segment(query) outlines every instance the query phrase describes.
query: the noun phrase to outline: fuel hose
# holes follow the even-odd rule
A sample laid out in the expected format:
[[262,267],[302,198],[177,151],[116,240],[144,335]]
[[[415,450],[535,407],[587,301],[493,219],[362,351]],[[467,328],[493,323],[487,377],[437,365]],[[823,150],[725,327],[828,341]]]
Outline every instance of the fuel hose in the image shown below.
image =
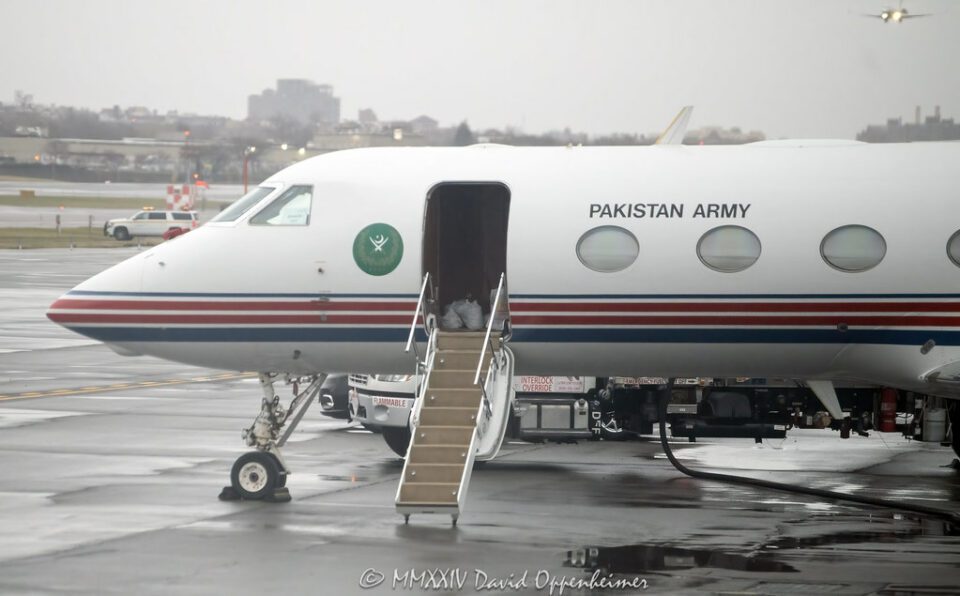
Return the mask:
[[802,494],[830,500],[843,501],[921,514],[944,519],[956,525],[960,525],[960,513],[922,505],[884,499],[792,485],[788,484],[727,474],[690,469],[680,462],[673,453],[666,436],[666,427],[667,405],[675,381],[671,378],[665,389],[659,392],[658,405],[659,428],[661,445],[667,458],[678,471],[693,478],[764,488],[796,494]]

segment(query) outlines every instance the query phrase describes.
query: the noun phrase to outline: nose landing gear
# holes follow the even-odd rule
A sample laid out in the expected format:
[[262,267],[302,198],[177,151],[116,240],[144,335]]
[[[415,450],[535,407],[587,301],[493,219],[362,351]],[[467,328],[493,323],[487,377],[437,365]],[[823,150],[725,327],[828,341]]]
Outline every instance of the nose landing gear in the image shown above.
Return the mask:
[[[327,374],[314,375],[309,377],[283,377],[285,383],[292,386],[294,397],[288,408],[284,408],[274,390],[274,383],[281,375],[262,372],[259,376],[264,395],[261,404],[261,411],[249,428],[243,430],[242,437],[247,445],[256,449],[241,456],[235,461],[230,474],[231,485],[224,488],[219,495],[220,500],[264,500],[274,502],[287,502],[291,500],[289,492],[285,487],[288,472],[288,468],[280,450],[301,420],[319,391]],[[307,387],[301,391],[299,387],[305,383]]]
[[248,500],[260,500],[267,497],[285,483],[286,473],[278,464],[278,460],[270,453],[255,451],[244,454],[237,459],[231,471],[231,488],[236,491],[240,498]]

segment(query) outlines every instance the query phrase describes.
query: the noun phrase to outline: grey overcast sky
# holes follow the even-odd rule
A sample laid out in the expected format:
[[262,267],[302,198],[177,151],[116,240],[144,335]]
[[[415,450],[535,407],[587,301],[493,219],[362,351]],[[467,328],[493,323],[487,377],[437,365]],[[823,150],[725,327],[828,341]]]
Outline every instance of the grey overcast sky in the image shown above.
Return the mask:
[[899,0],[346,0],[341,2],[276,0],[0,0],[0,101],[11,102],[15,89],[34,94],[35,102],[95,108],[140,105],[155,109],[245,117],[247,96],[273,86],[277,78],[304,78],[333,85],[345,117],[355,117],[358,108],[372,107],[381,119],[408,119],[426,113],[448,126],[466,118],[473,128],[515,126],[534,133],[567,127],[591,133],[658,131],[687,103],[697,106],[690,126],[718,125],[763,131],[769,137],[852,137],[868,123],[883,123],[890,115],[912,119],[916,104],[929,113],[939,103],[945,116],[960,116],[960,2],[953,0],[903,0],[909,11],[936,13],[897,25],[859,16],[896,5]]

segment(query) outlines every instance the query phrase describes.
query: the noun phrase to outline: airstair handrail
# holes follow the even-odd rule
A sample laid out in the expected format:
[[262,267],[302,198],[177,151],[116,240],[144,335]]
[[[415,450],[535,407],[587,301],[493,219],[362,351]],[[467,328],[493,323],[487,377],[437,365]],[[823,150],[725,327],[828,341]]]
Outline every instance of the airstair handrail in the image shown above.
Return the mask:
[[411,427],[415,429],[419,424],[420,413],[423,403],[423,394],[427,387],[429,382],[431,373],[434,367],[434,360],[437,352],[438,336],[438,329],[431,329],[428,339],[426,355],[423,362],[418,362],[415,374],[415,399],[411,414]]
[[481,371],[483,366],[486,351],[488,344],[490,344],[492,357],[496,358],[496,350],[492,344],[491,339],[492,329],[497,318],[499,303],[505,287],[505,273],[501,273],[496,295],[491,309],[490,318],[487,328],[473,384],[476,385],[479,383]]
[[428,316],[425,303],[426,295],[428,286],[430,287],[432,299],[433,289],[429,272],[427,272],[424,277],[410,329],[407,342],[404,351],[408,353],[412,345],[418,362],[422,361],[421,360],[417,346],[414,340],[418,317],[423,316],[423,323],[428,335],[430,334],[430,329]]

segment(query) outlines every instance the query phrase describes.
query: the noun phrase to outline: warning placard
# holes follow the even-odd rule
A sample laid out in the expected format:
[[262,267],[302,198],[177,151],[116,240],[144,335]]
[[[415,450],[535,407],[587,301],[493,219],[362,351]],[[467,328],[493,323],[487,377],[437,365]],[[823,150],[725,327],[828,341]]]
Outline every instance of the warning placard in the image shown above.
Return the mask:
[[555,376],[519,376],[514,379],[514,388],[516,392],[537,393],[584,393],[586,389],[585,377]]

